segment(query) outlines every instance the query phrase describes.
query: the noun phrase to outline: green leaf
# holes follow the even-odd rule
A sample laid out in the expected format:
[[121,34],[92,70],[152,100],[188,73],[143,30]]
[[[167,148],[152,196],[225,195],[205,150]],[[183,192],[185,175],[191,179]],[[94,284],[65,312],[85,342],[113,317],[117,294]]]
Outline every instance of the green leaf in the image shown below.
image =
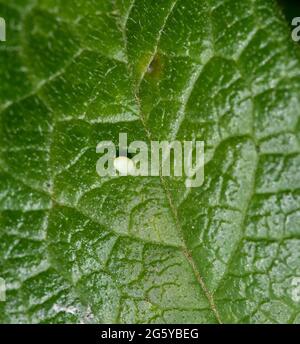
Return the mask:
[[[300,275],[300,120],[300,48],[291,40],[288,26],[274,1],[270,0],[176,0],[115,0],[97,1],[75,0],[72,5],[62,0],[0,0],[0,14],[7,21],[7,41],[0,43],[0,241],[0,277],[6,280],[6,302],[0,302],[0,323],[23,323],[93,322],[108,323],[300,323],[299,279]],[[96,172],[96,144],[104,139],[118,142],[119,132],[128,132],[128,140],[205,140],[205,181],[201,187],[186,189],[183,178],[151,177],[100,178]]]

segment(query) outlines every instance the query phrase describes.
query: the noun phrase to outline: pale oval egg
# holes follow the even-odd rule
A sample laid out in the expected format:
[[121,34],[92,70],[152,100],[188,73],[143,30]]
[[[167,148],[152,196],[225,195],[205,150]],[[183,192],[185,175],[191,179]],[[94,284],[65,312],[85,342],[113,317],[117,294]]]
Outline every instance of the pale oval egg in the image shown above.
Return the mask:
[[121,156],[114,159],[114,168],[118,171],[120,175],[125,176],[130,175],[134,175],[135,173],[135,166],[133,161],[127,157],[123,156]]

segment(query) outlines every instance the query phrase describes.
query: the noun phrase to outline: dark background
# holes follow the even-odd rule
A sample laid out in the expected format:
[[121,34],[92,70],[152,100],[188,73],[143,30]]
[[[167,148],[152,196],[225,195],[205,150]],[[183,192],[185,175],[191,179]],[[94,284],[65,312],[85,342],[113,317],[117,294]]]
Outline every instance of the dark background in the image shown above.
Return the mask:
[[300,0],[277,0],[285,15],[287,20],[291,24],[292,19],[295,17],[300,17]]

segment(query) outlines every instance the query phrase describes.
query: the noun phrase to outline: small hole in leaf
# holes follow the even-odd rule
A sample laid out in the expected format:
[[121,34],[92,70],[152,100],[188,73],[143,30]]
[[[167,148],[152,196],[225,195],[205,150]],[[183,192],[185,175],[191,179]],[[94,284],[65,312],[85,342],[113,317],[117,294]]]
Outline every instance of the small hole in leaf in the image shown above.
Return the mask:
[[46,188],[51,189],[51,185],[52,186],[50,182],[46,182],[45,184]]

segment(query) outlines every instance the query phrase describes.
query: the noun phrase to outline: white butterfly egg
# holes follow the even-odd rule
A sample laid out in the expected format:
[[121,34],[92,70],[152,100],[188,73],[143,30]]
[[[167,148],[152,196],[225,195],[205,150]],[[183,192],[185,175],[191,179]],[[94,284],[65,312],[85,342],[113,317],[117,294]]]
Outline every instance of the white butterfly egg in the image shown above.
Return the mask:
[[121,176],[134,175],[135,175],[135,165],[133,161],[127,157],[123,156],[120,156],[114,159],[114,168],[118,171]]

